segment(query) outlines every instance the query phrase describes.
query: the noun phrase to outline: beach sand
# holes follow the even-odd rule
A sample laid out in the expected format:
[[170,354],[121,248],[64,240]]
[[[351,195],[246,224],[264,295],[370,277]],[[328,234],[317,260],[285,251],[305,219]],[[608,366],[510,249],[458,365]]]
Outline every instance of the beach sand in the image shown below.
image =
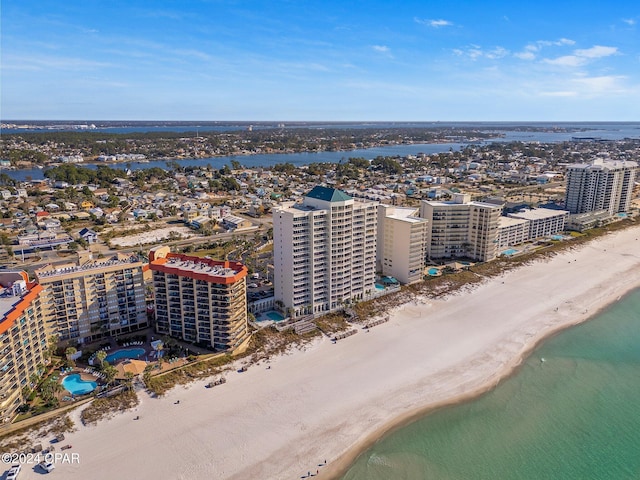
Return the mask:
[[[79,453],[80,464],[58,464],[54,475],[67,479],[248,479],[297,479],[320,470],[319,479],[332,478],[341,473],[356,454],[388,430],[434,407],[467,399],[490,388],[515,369],[522,359],[540,340],[561,329],[583,321],[640,284],[640,227],[633,227],[489,280],[471,291],[440,299],[420,298],[393,311],[388,322],[334,343],[323,337],[305,348],[273,359],[268,370],[264,363],[243,373],[229,372],[226,384],[209,389],[203,388],[207,381],[199,381],[187,387],[177,387],[160,399],[152,399],[142,391],[137,409],[90,427],[81,426],[78,411],[72,414],[78,430],[66,436],[72,452]],[[36,472],[24,467],[20,478],[41,478]]]

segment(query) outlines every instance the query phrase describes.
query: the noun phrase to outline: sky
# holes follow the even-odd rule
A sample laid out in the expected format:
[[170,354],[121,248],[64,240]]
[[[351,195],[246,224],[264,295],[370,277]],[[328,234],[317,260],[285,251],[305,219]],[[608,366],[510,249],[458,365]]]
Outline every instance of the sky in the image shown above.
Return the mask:
[[87,120],[388,121],[639,121],[640,115],[640,3],[635,0],[600,1],[528,0],[482,1],[353,1],[127,0],[1,0],[0,116],[1,120]]

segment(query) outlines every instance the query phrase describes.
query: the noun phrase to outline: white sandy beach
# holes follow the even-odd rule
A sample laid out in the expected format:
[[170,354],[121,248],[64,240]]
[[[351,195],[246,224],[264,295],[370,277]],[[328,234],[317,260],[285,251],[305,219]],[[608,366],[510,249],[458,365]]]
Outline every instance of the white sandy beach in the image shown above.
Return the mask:
[[[582,321],[640,284],[640,226],[610,235],[593,243],[489,280],[473,291],[438,300],[423,299],[393,311],[389,322],[335,343],[321,338],[305,349],[272,359],[269,371],[263,363],[243,373],[229,372],[226,384],[205,390],[203,381],[171,390],[164,398],[153,399],[142,393],[139,408],[90,427],[83,427],[75,412],[77,431],[66,436],[81,459],[79,465],[58,465],[53,475],[67,479],[297,479],[319,468],[319,478],[329,478],[353,457],[353,453],[394,424],[430,407],[453,402],[489,388],[515,368],[524,354],[541,339],[557,330]],[[20,479],[41,478],[37,472],[24,467]],[[329,465],[318,467],[326,459]]]

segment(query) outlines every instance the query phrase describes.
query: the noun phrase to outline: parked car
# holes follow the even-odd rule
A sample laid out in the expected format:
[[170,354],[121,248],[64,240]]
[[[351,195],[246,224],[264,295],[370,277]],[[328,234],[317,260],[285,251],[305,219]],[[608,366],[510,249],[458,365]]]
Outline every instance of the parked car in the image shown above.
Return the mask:
[[252,284],[248,284],[248,288],[258,288],[258,285],[255,283],[250,283]]
[[51,461],[44,461],[40,463],[40,467],[48,473],[50,473],[53,469],[54,471],[55,466]]
[[8,473],[7,472],[6,480],[16,480],[19,473],[21,469],[21,464],[17,464],[12,466]]

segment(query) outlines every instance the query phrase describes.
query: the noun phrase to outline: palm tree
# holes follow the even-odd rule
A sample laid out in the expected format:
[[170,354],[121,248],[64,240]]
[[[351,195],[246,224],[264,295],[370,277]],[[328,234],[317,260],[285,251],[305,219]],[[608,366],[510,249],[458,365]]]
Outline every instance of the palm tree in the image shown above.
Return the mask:
[[126,386],[128,391],[134,390],[133,389],[133,384],[134,374],[131,372],[127,371],[126,373],[125,371]]
[[103,350],[101,350],[96,353],[96,357],[100,362],[101,369],[102,368],[104,368],[105,359],[107,356],[106,352]]
[[74,361],[71,357],[77,353],[77,349],[74,347],[70,346],[65,350],[65,354],[67,358],[68,362],[71,366],[75,366],[75,362]]
[[113,381],[118,372],[117,373],[117,369],[113,366],[108,364],[104,367],[103,372],[105,376],[106,385],[109,386]]

